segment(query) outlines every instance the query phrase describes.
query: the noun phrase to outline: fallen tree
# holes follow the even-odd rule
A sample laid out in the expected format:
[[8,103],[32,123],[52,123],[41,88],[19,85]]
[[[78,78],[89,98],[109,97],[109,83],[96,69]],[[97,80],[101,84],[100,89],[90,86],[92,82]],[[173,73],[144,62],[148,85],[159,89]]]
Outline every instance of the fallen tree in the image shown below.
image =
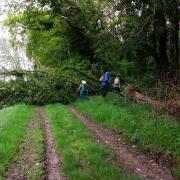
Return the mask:
[[60,103],[67,104],[73,101],[78,98],[79,94],[76,93],[76,89],[78,88],[81,81],[83,79],[87,81],[88,91],[89,95],[99,94],[100,88],[98,80],[95,78],[80,71],[74,70],[76,72],[70,71],[72,72],[61,71],[58,69],[44,68],[31,71],[24,70],[20,69],[14,70],[4,70],[0,72],[1,76],[8,77],[8,81],[2,81],[0,84],[0,105],[1,107],[7,104],[11,104],[15,103],[22,102],[30,104],[39,104],[37,105],[52,103]]

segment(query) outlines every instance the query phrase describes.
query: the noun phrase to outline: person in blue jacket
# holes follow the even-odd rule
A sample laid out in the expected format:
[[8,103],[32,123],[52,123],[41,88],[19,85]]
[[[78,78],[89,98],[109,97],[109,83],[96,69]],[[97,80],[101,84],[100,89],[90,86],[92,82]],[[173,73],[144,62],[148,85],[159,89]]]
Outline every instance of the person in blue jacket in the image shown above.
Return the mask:
[[109,82],[110,72],[104,72],[100,79],[100,81],[103,92],[102,96],[105,97],[106,97],[106,96],[108,92],[109,86]]

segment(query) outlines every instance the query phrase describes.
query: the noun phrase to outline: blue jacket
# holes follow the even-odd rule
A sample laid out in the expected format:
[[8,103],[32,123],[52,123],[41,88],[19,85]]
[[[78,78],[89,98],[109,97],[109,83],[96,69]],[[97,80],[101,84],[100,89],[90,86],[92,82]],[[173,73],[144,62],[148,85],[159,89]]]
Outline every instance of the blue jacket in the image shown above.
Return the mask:
[[109,81],[108,83],[110,74],[111,73],[107,72],[102,75],[101,86],[104,87],[109,85]]

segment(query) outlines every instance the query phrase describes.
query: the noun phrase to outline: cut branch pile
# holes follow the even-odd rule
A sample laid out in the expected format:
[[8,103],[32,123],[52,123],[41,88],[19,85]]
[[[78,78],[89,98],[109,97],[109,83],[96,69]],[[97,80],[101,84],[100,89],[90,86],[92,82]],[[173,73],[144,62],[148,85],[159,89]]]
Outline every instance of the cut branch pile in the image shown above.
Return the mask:
[[180,100],[175,100],[175,99],[163,101],[155,100],[150,97],[146,95],[144,95],[140,92],[139,88],[134,85],[130,84],[128,84],[127,89],[127,96],[131,98],[131,99],[137,103],[142,103],[144,102],[150,104],[152,107],[157,109],[166,114],[168,114],[178,118],[180,117]]

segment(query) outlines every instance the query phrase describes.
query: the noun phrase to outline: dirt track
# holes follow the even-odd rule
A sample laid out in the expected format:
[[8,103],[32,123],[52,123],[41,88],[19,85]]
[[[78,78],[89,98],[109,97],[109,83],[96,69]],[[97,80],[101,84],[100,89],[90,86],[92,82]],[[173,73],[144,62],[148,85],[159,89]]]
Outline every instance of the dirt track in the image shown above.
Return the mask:
[[[45,167],[44,159],[40,159],[39,157],[42,157],[43,155],[44,154],[39,154],[38,158],[35,159],[37,160],[34,160],[34,155],[35,151],[33,148],[34,141],[33,137],[34,131],[38,124],[38,123],[35,122],[38,120],[38,115],[37,110],[32,116],[29,122],[29,123],[26,136],[24,141],[21,145],[20,147],[20,151],[18,152],[16,157],[6,173],[5,177],[3,178],[6,180],[23,180],[30,179],[29,174],[37,168],[36,166],[42,166],[43,170]],[[38,177],[37,177],[39,180],[46,179],[46,175],[45,172],[41,172],[43,173],[39,173]]]
[[[37,122],[41,124],[42,129],[44,138],[44,145],[43,147],[45,152],[42,158],[38,160],[38,166],[41,165],[44,171],[38,176],[38,180],[44,179],[53,180],[66,180],[63,170],[60,156],[56,153],[55,148],[52,137],[50,125],[46,114],[42,108],[38,108],[38,109],[33,115],[31,119],[25,140],[22,144],[20,149],[21,149],[20,155],[17,157],[20,157],[13,162],[8,170],[4,179],[7,180],[24,180],[28,179],[28,172],[35,168],[37,164],[32,164],[33,148],[32,150],[33,138],[32,140],[33,131],[37,125]],[[134,175],[146,180],[172,180],[174,179],[168,170],[159,166],[156,162],[152,160],[148,160],[146,156],[135,148],[125,144],[121,139],[121,138],[116,132],[105,129],[90,121],[91,120],[83,115],[72,107],[68,107],[69,111],[73,113],[87,128],[98,142],[105,145],[115,153],[116,158],[115,163],[123,169],[126,174]]]
[[174,179],[167,169],[161,167],[156,163],[152,160],[148,160],[146,156],[133,147],[131,147],[123,143],[120,136],[115,132],[103,128],[93,123],[86,117],[72,107],[68,107],[69,111],[73,113],[87,128],[93,135],[97,141],[105,145],[115,153],[116,157],[116,162],[127,174],[136,175],[142,179],[151,180],[172,180]]
[[[53,143],[51,132],[50,125],[47,119],[47,117],[43,109],[42,108],[38,108],[38,110],[33,114],[31,119],[30,120],[29,126],[27,130],[27,134],[25,139],[20,148],[20,152],[19,154],[9,168],[4,178],[6,180],[24,180],[31,179],[28,174],[31,171],[38,168],[35,166],[42,166],[43,168],[43,172],[39,175],[35,177],[35,179],[42,180],[46,179],[51,180],[64,180],[65,178],[62,168],[60,165],[61,160],[59,155],[56,153],[54,144]],[[32,146],[33,142],[33,133],[37,123],[39,124],[40,123],[43,130],[44,142],[43,149],[44,147],[45,154],[41,154],[41,159],[36,160],[36,162],[32,161],[34,155],[36,155]]]
[[38,111],[40,119],[41,124],[43,129],[45,138],[44,142],[46,155],[46,159],[47,175],[48,180],[64,180],[65,178],[62,168],[60,165],[61,160],[59,155],[56,153],[54,143],[53,145],[53,140],[52,138],[50,125],[47,119],[47,117],[43,109],[41,108],[39,108]]

